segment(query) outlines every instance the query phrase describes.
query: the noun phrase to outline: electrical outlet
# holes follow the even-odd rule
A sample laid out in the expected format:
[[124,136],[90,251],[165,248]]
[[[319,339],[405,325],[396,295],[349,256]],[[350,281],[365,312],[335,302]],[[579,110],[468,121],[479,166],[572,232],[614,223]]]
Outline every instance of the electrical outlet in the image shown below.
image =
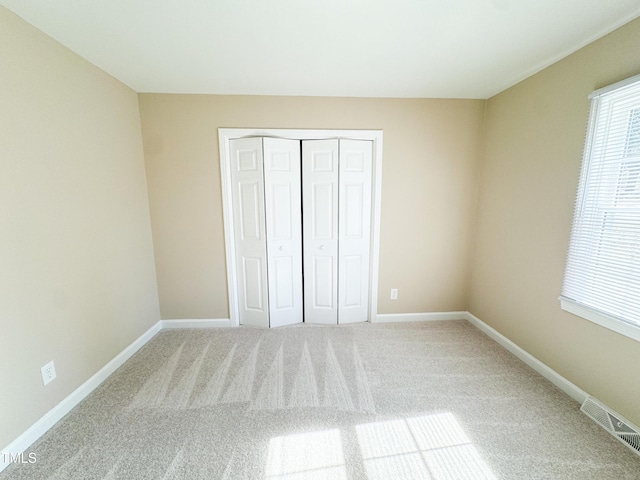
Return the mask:
[[398,296],[398,289],[394,289],[396,288],[392,289],[391,288],[390,296],[391,300],[397,300]]
[[43,381],[43,383],[45,386],[56,378],[56,373],[54,363],[55,362],[51,361],[41,368],[41,372]]

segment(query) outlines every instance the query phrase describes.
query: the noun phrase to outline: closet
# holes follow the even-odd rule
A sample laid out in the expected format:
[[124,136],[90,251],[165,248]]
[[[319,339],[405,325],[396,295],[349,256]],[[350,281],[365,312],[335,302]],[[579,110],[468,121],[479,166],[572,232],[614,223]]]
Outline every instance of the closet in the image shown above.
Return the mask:
[[264,327],[289,325],[302,322],[329,324],[360,322],[369,319],[371,241],[373,141],[340,139],[298,140],[256,136],[229,140],[229,161],[234,261],[238,316],[240,324]]

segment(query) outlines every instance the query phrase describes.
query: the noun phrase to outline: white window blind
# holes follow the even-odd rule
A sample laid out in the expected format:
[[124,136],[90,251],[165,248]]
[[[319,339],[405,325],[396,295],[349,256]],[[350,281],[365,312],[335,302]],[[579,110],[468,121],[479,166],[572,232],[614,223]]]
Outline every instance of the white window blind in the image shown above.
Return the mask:
[[563,308],[640,341],[640,75],[595,92],[591,96],[591,110],[566,268],[561,300]]

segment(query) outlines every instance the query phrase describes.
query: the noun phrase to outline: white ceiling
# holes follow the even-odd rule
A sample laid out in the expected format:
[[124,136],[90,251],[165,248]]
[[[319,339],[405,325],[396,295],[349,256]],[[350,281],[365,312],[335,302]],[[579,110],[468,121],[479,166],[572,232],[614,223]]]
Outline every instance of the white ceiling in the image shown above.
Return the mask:
[[1,4],[138,92],[338,96],[488,98],[640,15],[640,1],[634,0],[113,0],[0,0]]

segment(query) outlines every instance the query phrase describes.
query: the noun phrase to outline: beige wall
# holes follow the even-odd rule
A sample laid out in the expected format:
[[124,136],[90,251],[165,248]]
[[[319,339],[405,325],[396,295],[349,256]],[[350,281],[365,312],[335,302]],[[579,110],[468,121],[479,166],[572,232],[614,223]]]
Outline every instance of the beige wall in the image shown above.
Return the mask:
[[[473,100],[376,99],[140,94],[140,104],[161,312],[163,319],[199,318],[228,318],[228,309],[217,129],[223,127],[346,129],[383,129],[384,136],[379,294],[379,313],[427,312],[466,310],[470,228],[476,194],[478,161],[484,101]],[[390,288],[399,288],[399,300],[389,301]]]
[[[138,106],[136,94],[0,6],[0,280],[0,450],[4,448],[159,319]],[[54,359],[59,378],[45,388],[42,384],[40,367]]]
[[640,343],[561,310],[557,298],[560,294],[589,106],[587,96],[591,91],[640,72],[640,20],[636,20],[488,101],[476,243],[470,292],[470,311],[565,377],[640,425]]

